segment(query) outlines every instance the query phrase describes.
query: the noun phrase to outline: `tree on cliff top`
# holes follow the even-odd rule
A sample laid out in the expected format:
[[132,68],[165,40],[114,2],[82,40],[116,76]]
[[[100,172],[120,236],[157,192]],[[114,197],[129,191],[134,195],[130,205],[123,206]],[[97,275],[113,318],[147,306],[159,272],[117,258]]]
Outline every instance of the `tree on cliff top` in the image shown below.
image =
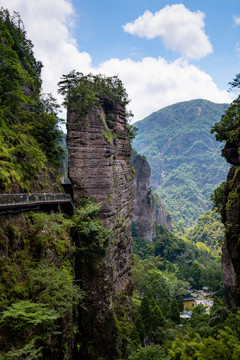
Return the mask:
[[[216,140],[222,142],[231,142],[235,140],[238,136],[238,132],[236,132],[236,128],[239,126],[240,120],[240,94],[231,104],[225,112],[221,118],[221,120],[212,127],[211,132],[212,134],[215,133]],[[233,81],[228,84],[231,85],[230,91],[234,88],[240,88],[240,73],[238,74],[237,74]],[[223,155],[224,157],[224,153],[223,151]]]
[[[119,104],[125,108],[130,101],[122,82],[117,76],[109,77],[100,74],[96,75],[91,74],[85,75],[82,73],[73,70],[68,74],[63,76],[58,84],[59,88],[58,92],[64,96],[64,100],[63,104],[71,111],[77,110],[82,115],[86,115],[91,108],[101,106],[104,104],[104,100],[110,100],[115,104]],[[131,113],[126,113],[126,115],[131,116]]]
[[[113,128],[113,115],[111,111],[112,106],[117,104],[122,106],[124,110],[125,116],[127,119],[133,116],[132,112],[127,110],[126,108],[130,101],[122,82],[117,76],[107,77],[101,74],[97,75],[90,74],[86,75],[82,73],[72,70],[69,74],[63,75],[58,84],[58,92],[63,95],[64,99],[63,104],[67,109],[68,112],[76,112],[79,116],[79,117],[84,119],[89,112],[93,109],[101,108],[102,107],[107,108],[107,121],[110,128]],[[132,142],[136,135],[137,128],[128,123],[127,126],[129,138]]]
[[[215,137],[217,141],[224,142],[225,146],[222,151],[222,156],[224,156],[227,160],[226,155],[225,149],[227,144],[233,143],[239,139],[240,123],[240,94],[230,105],[223,115],[222,114],[221,120],[212,127],[211,132],[212,134],[215,133]],[[214,191],[215,192],[211,195],[211,199],[213,203],[213,208],[220,213],[222,213],[224,205],[224,191],[226,183],[222,182]],[[236,88],[240,88],[240,73],[235,76],[235,78],[228,84],[231,86],[230,90]]]

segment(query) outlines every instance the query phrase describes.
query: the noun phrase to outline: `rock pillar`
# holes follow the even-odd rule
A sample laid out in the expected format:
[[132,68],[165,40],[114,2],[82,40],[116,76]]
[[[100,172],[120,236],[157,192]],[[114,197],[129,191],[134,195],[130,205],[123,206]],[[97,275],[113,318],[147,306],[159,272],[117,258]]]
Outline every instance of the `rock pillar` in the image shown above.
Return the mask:
[[131,163],[131,148],[126,120],[123,107],[114,105],[107,99],[101,109],[94,109],[83,119],[79,117],[77,113],[72,112],[68,114],[67,128],[68,132],[67,140],[69,155],[69,177],[72,183],[74,199],[77,207],[81,199],[90,197],[97,203],[102,203],[99,216],[105,227],[112,230],[113,236],[100,263],[96,265],[93,273],[89,272],[88,266],[83,263],[76,265],[81,267],[80,275],[82,287],[86,294],[85,306],[87,310],[82,313],[82,358],[87,359],[96,359],[100,357],[108,359],[118,358],[124,354],[124,346],[117,321],[117,313],[121,307],[121,316],[127,317],[127,311],[123,310],[127,308],[128,298],[132,291],[132,285],[131,267],[132,263],[131,218],[134,197],[133,178]]

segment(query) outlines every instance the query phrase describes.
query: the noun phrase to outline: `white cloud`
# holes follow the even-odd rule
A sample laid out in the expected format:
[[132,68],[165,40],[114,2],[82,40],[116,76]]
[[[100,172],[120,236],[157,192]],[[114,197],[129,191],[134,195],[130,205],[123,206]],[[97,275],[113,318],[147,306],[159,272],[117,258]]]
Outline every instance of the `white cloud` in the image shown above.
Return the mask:
[[112,59],[105,61],[97,67],[93,68],[91,61],[91,56],[87,53],[78,49],[74,38],[71,34],[72,27],[69,27],[75,16],[70,0],[1,0],[1,5],[12,11],[19,11],[27,31],[27,35],[32,41],[34,45],[34,52],[37,59],[42,61],[44,65],[43,72],[43,92],[52,92],[53,96],[57,96],[57,84],[62,74],[66,74],[73,69],[86,73],[102,73],[111,76],[117,74],[124,84],[131,100],[130,107],[135,116],[135,121],[143,118],[153,112],[167,105],[195,98],[205,98],[215,102],[231,102],[230,96],[227,92],[219,90],[211,77],[197,67],[181,59],[169,63],[162,58],[144,58],[140,61]]
[[190,64],[184,59],[179,59],[171,63],[160,57],[158,59],[149,57],[137,62],[130,59],[121,60],[117,59],[112,59],[101,64],[98,71],[109,75],[113,75],[117,73],[125,85],[131,100],[130,107],[134,114],[134,121],[140,120],[151,113],[158,110],[163,107],[177,102],[200,98],[204,98],[217,103],[231,102],[232,100],[228,92],[219,90],[211,77],[197,67]]
[[240,16],[234,16],[234,23],[237,27],[238,26],[240,25]]
[[124,31],[142,38],[152,39],[158,37],[162,38],[166,47],[174,51],[178,51],[187,58],[198,59],[205,56],[213,51],[212,46],[204,31],[204,22],[205,14],[199,11],[195,12],[192,12],[186,8],[183,4],[176,4],[170,6],[168,5],[164,8],[154,13],[154,14],[148,10],[134,21],[123,26]]
[[70,1],[66,0],[1,0],[1,4],[4,8],[8,8],[11,13],[15,11],[19,12],[27,32],[27,37],[31,40],[34,45],[34,53],[37,60],[41,60],[44,66],[42,70],[43,88],[44,92],[52,92],[58,98],[56,85],[60,79],[61,75],[69,72],[73,69],[81,69],[82,72],[89,72],[91,67],[91,58],[89,54],[85,52],[81,52],[77,49],[76,42],[71,33],[75,13]]

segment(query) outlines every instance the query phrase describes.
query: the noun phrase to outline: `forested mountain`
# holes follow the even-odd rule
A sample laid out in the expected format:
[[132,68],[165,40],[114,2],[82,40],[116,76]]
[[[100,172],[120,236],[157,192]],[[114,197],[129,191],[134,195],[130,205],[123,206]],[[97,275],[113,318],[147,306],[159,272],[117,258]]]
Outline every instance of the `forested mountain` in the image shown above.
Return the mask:
[[158,192],[164,204],[175,220],[182,228],[192,226],[196,221],[200,215],[211,208],[211,202],[209,198],[215,187],[225,179],[227,171],[229,167],[226,162],[221,156],[221,146],[210,133],[210,129],[216,122],[220,120],[221,116],[227,108],[227,104],[217,104],[204,100],[199,99],[175,104],[160,110],[152,114],[143,120],[134,124],[138,129],[133,145],[138,152],[147,157],[152,169],[151,182],[152,187]]

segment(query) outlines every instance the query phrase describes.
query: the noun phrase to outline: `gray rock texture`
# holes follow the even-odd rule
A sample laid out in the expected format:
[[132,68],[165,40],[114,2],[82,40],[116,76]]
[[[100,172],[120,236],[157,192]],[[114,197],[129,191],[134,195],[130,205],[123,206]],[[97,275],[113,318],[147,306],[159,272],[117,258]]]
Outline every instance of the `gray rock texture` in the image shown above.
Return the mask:
[[146,157],[143,156],[134,151],[132,157],[132,164],[135,171],[134,186],[135,190],[135,194],[133,216],[134,227],[135,235],[151,240],[155,237],[155,224],[162,225],[170,230],[171,226],[171,217],[165,208],[156,192],[151,189],[150,184],[151,169]]
[[[119,357],[122,353],[116,353],[117,344],[120,340],[116,323],[117,306],[127,306],[128,298],[131,294],[133,285],[131,272],[132,258],[132,248],[131,231],[132,213],[134,197],[133,174],[131,163],[131,148],[125,116],[123,107],[108,102],[100,109],[94,109],[83,119],[79,118],[77,114],[73,112],[68,114],[67,127],[68,131],[67,140],[69,155],[69,177],[72,183],[74,199],[77,207],[80,199],[89,197],[102,205],[99,216],[106,228],[112,230],[113,236],[100,263],[94,264],[94,271],[90,272],[87,264],[79,264],[82,287],[86,294],[85,302],[87,310],[82,316],[82,326],[83,358],[96,359],[101,355],[105,359],[111,359]],[[117,346],[124,347],[124,343]]]

